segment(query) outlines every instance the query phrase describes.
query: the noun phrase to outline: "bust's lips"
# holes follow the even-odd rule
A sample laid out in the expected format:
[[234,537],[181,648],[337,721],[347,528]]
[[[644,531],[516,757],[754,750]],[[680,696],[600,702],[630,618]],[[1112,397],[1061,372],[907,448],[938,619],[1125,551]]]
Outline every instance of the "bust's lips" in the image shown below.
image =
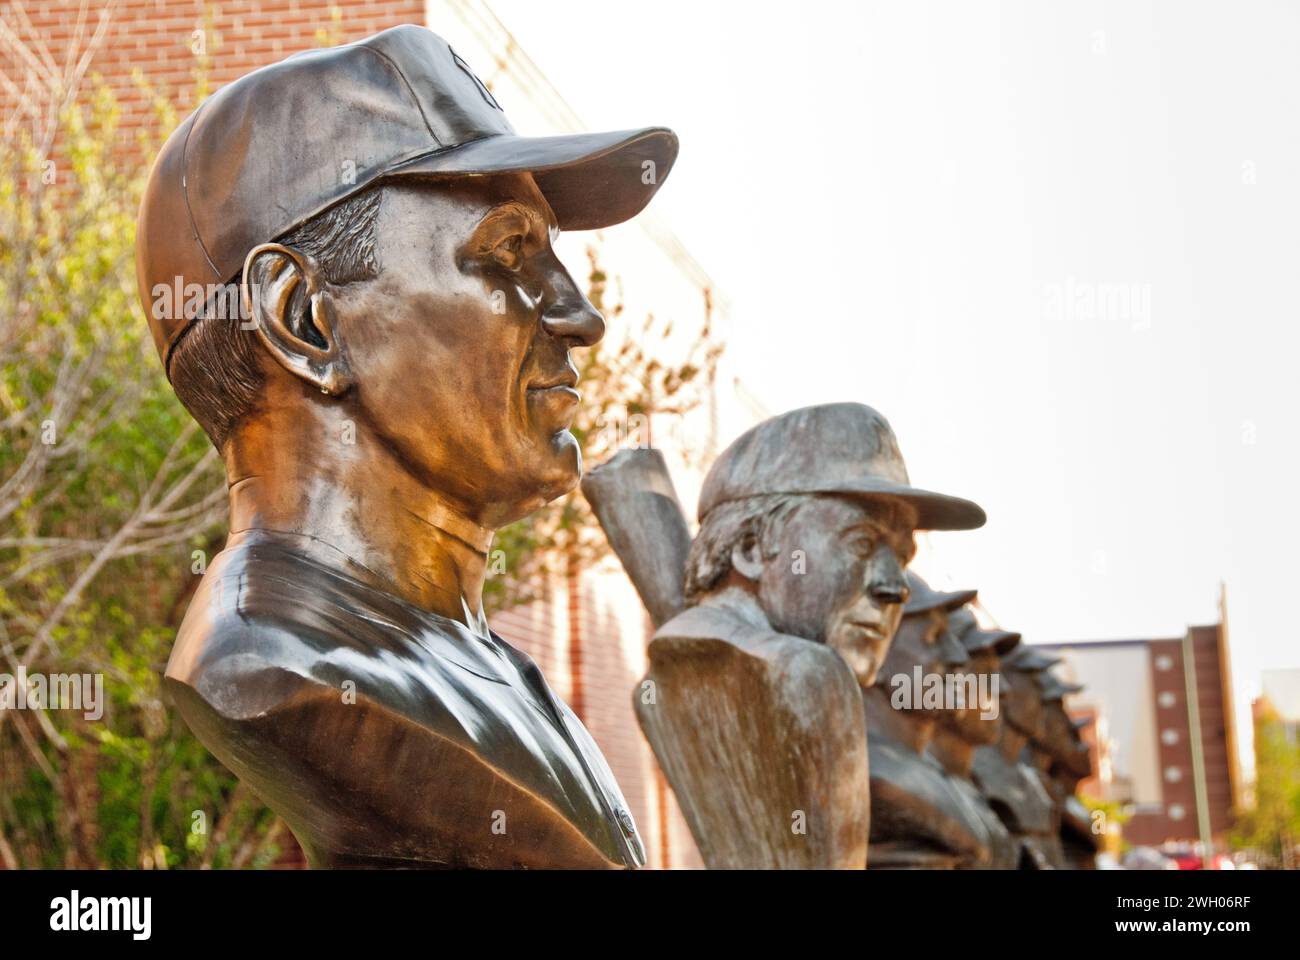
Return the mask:
[[847,621],[846,626],[855,630],[873,641],[884,641],[886,638],[884,630],[880,624],[861,621]]
[[576,387],[578,380],[577,372],[569,368],[561,372],[547,376],[539,376],[527,385],[528,391],[541,390],[549,390],[564,387],[572,389]]
[[551,377],[538,379],[529,384],[526,390],[529,406],[545,420],[547,426],[552,426],[557,429],[566,429],[571,423],[581,397],[576,387],[578,379],[576,372],[569,370]]

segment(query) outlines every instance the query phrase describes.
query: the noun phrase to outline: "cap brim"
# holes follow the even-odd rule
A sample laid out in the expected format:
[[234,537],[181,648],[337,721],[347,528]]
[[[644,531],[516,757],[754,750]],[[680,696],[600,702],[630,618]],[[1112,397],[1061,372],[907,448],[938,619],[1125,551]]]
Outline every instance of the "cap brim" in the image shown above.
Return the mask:
[[383,175],[469,176],[531,172],[564,231],[596,229],[624,222],[642,211],[670,173],[678,152],[678,139],[670,129],[656,127],[637,130],[536,137],[505,135],[492,136],[403,161],[386,171]]
[[832,492],[870,497],[892,497],[910,504],[918,511],[917,529],[930,530],[964,530],[982,527],[988,518],[980,506],[969,500],[924,490],[884,480],[869,478],[856,483],[842,484],[835,490],[824,490],[815,492]]
[[1021,635],[1012,631],[975,629],[967,632],[961,638],[969,653],[985,652],[990,650],[1000,656],[1009,652],[1017,646],[1021,639]]
[[959,608],[974,600],[978,594],[976,589],[951,592],[933,591],[922,598],[910,599],[904,609],[905,616],[928,612],[936,609],[950,612]]
[[1051,656],[1036,649],[1030,644],[1023,644],[1016,648],[1008,662],[1013,666],[1025,671],[1036,671],[1045,670],[1061,662],[1061,658]]
[[1046,701],[1062,700],[1065,696],[1077,693],[1085,689],[1081,684],[1067,683],[1048,673],[1041,674],[1040,686],[1042,698]]

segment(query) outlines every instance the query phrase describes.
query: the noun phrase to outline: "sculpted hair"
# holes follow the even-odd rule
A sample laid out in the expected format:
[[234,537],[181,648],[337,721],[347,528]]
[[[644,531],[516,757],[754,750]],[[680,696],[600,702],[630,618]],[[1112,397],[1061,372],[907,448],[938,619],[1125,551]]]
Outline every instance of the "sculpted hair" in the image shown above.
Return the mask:
[[[255,408],[265,382],[260,362],[261,346],[255,329],[243,329],[236,310],[233,315],[208,315],[193,323],[176,344],[171,355],[170,376],[176,395],[219,450],[237,424]],[[312,257],[318,263],[327,282],[336,286],[376,277],[379,270],[376,253],[376,226],[383,193],[383,185],[373,185],[333,206],[278,239],[279,243]]]
[[783,525],[806,498],[801,495],[762,495],[722,503],[710,511],[705,517],[690,549],[684,586],[685,599],[694,602],[720,585],[732,570],[731,555],[735,547],[757,543],[765,561],[775,556],[777,537]]

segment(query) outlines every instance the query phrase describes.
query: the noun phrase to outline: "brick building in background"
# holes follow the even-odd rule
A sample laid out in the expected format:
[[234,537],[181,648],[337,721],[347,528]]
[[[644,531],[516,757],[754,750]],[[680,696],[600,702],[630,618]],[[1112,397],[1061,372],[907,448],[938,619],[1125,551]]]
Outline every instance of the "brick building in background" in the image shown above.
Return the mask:
[[[195,106],[200,72],[208,93],[256,68],[300,50],[354,40],[403,23],[426,25],[447,39],[492,90],[521,134],[542,135],[580,130],[581,123],[482,0],[363,0],[338,4],[309,0],[121,0],[107,5],[111,17],[105,41],[89,70],[110,86],[121,105],[124,133],[154,121],[151,90],[171,98],[183,119]],[[551,584],[536,603],[494,616],[493,629],[535,658],[553,687],[580,715],[608,758],[646,841],[650,867],[699,867],[700,859],[672,795],[636,723],[631,705],[632,690],[644,673],[649,621],[617,561],[609,560],[572,581]],[[558,253],[580,277],[589,243],[599,247],[602,267],[618,278],[625,318],[670,317],[684,339],[710,315],[716,332],[726,335],[727,305],[705,273],[651,209],[631,223],[596,233],[562,237]],[[660,446],[673,466],[688,515],[701,478],[684,465],[710,459],[722,428],[731,437],[766,414],[738,382],[721,375],[718,382],[730,384]],[[76,40],[77,0],[14,3],[7,17],[13,21],[25,14],[56,55]],[[90,12],[87,34],[94,28],[98,11]],[[672,342],[662,347],[671,363]],[[610,327],[608,338],[626,334]]]
[[[1158,845],[1166,841],[1196,842],[1204,832],[1218,843],[1231,826],[1242,796],[1225,615],[1218,624],[1190,627],[1182,638],[1080,642],[1042,645],[1065,657],[1058,670],[1064,678],[1084,685],[1084,690],[1068,698],[1067,707],[1074,716],[1090,720],[1091,742],[1094,746],[1095,776],[1081,786],[1083,794],[1122,804],[1131,817],[1122,829],[1124,840],[1133,845]],[[1205,792],[1198,795],[1198,780]]]

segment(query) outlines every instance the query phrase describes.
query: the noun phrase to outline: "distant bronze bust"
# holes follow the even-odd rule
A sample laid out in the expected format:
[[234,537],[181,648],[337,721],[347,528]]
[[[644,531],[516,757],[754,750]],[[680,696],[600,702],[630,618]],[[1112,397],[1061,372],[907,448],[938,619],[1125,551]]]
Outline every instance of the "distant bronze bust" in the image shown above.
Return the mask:
[[678,799],[707,866],[714,868],[864,867],[868,834],[867,753],[860,687],[872,684],[893,637],[909,592],[903,571],[913,555],[915,529],[965,529],[983,524],[983,510],[969,501],[911,487],[892,429],[879,413],[861,404],[843,403],[799,409],[763,422],[730,444],[710,469],[699,500],[700,529],[690,548],[685,581],[686,609],[660,626],[649,648],[650,670],[634,701],[643,728]]
[[1020,642],[1020,634],[1002,630],[987,630],[980,627],[972,611],[965,607],[948,615],[948,628],[964,646],[970,659],[961,672],[973,680],[969,688],[977,693],[974,697],[967,695],[965,705],[942,711],[929,749],[982,822],[988,841],[990,869],[1016,869],[1020,864],[1020,848],[974,780],[973,767],[975,750],[998,742],[1002,724],[1000,689],[999,658],[1014,649]]
[[[942,678],[972,670],[969,651],[948,623],[951,614],[974,597],[974,591],[944,592],[934,590],[918,576],[909,572],[910,599],[894,643],[874,686],[864,691],[870,760],[871,823],[869,869],[960,869],[1006,867],[1014,863],[1014,846],[994,815],[966,779],[952,776],[930,752],[940,722],[964,726],[971,718],[944,706],[941,697],[932,702],[918,690],[912,678]],[[949,760],[955,764],[959,743],[949,745]]]
[[1059,837],[1060,813],[1041,772],[1032,763],[1031,741],[1042,741],[1045,729],[1045,714],[1039,678],[1044,671],[1058,661],[1030,645],[1020,645],[1002,657],[999,664],[1003,709],[998,741],[976,749],[972,766],[975,782],[1020,846],[1020,866],[1024,869],[1061,869],[1067,866]]
[[[570,351],[599,341],[604,323],[551,249],[557,231],[614,225],[642,210],[676,158],[676,137],[665,129],[536,138],[517,137],[492,95],[442,39],[409,25],[342,47],[300,54],[232,82],[203,104],[169,139],[152,172],[138,225],[138,273],[152,331],[175,391],[224,456],[231,496],[231,538],[206,573],[180,630],[166,675],[166,689],[199,739],[286,820],[316,866],[633,867],[645,862],[641,840],[607,763],[579,720],[551,691],[534,663],[487,628],[481,603],[486,557],[494,531],[576,486],[582,463],[570,426],[579,399]],[[244,315],[228,319],[217,300],[230,283],[240,290]],[[169,290],[210,286],[203,295],[164,305]]]
[[1047,790],[1052,796],[1060,815],[1060,840],[1066,864],[1075,869],[1096,869],[1095,857],[1101,846],[1101,835],[1095,831],[1092,815],[1076,793],[1079,783],[1091,773],[1091,761],[1089,747],[1080,737],[1079,728],[1069,716],[1064,705],[1064,697],[1082,690],[1080,685],[1064,682],[1046,671],[1038,675],[1038,686],[1042,696],[1044,714],[1043,739],[1031,745]]

